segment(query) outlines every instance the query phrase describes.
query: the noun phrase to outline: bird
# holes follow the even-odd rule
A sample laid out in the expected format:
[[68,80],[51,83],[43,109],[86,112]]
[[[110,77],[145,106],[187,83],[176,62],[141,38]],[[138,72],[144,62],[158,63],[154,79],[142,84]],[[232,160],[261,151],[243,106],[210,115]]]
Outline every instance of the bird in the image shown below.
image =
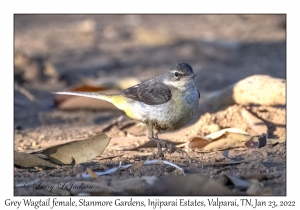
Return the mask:
[[[149,140],[156,142],[158,151],[157,153],[158,157],[164,157],[163,153],[167,152],[172,153],[176,151],[182,154],[184,151],[178,148],[171,142],[166,140],[162,140],[158,138],[158,133],[161,131],[174,131],[179,129],[188,124],[197,110],[200,97],[200,92],[195,86],[194,78],[197,76],[190,65],[186,63],[179,63],[174,65],[167,71],[165,73],[146,81],[123,90],[115,94],[105,94],[97,92],[79,92],[73,91],[53,92],[53,94],[60,94],[81,96],[104,100],[109,102],[125,112],[127,116],[148,126],[148,136]],[[162,151],[165,146],[166,150]]]

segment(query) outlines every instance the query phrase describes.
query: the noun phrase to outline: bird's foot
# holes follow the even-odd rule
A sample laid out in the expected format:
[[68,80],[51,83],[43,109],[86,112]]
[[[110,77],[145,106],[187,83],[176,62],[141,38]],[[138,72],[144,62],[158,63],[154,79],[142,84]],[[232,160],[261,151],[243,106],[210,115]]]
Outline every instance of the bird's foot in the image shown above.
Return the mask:
[[[149,140],[155,141],[157,143],[157,147],[158,151],[157,153],[158,157],[164,157],[164,153],[168,152],[170,154],[176,152],[180,153],[181,154],[185,154],[187,155],[186,151],[182,150],[183,149],[178,148],[172,143],[169,141],[165,140],[161,140],[157,138],[152,138]],[[167,148],[163,151],[162,152],[162,148]]]

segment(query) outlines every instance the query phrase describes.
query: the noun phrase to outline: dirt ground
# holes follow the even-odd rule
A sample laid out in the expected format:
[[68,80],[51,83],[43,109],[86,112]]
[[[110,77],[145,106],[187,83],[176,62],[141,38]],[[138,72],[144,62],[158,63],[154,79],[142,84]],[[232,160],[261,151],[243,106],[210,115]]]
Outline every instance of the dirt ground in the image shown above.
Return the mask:
[[[138,146],[147,141],[147,128],[140,125],[129,118],[120,110],[97,107],[68,110],[61,110],[54,106],[52,93],[79,84],[82,77],[97,78],[121,78],[131,76],[143,81],[163,73],[176,63],[183,62],[189,63],[197,75],[195,83],[201,94],[200,107],[209,94],[227,87],[246,77],[257,74],[264,74],[281,79],[286,79],[286,15],[14,15],[15,42],[15,60],[20,55],[30,58],[32,62],[23,63],[15,68],[15,84],[31,93],[35,100],[15,88],[14,127],[14,149],[20,151],[25,151],[41,148],[75,139],[92,136],[102,132],[113,138],[105,152],[94,160],[73,167],[65,166],[58,169],[22,169],[15,167],[14,172],[15,184],[39,179],[44,180],[56,180],[81,181],[79,174],[89,168],[95,171],[101,171],[118,166],[120,162],[127,164],[143,160],[155,158],[156,148],[144,148],[137,151],[119,151],[115,147],[130,148]],[[243,163],[224,167],[214,165],[223,158],[222,151],[210,153],[201,153],[197,151],[188,151],[189,158],[176,153],[165,156],[165,159],[183,168],[186,174],[197,174],[217,181],[224,174],[236,176],[251,174],[276,174],[275,178],[262,180],[261,184],[271,190],[272,195],[286,195],[286,145],[284,143],[255,149],[238,148],[229,150],[230,159],[246,161]],[[237,127],[249,132],[251,129],[240,114],[243,106],[236,104],[219,110],[200,110],[190,124],[181,130],[170,133],[161,134],[160,138],[178,142],[185,142],[198,135],[203,136],[224,128]],[[267,124],[269,137],[286,139],[286,106],[249,106],[250,111]],[[133,171],[127,170],[99,177],[99,182],[108,184],[120,180],[136,177],[148,176],[165,177],[182,175],[162,164],[145,165]],[[30,188],[14,187],[14,195],[62,195],[58,192],[52,192]],[[116,141],[121,137],[141,137],[135,141]],[[117,124],[111,122],[124,115],[123,121]],[[45,61],[54,68],[47,68]]]

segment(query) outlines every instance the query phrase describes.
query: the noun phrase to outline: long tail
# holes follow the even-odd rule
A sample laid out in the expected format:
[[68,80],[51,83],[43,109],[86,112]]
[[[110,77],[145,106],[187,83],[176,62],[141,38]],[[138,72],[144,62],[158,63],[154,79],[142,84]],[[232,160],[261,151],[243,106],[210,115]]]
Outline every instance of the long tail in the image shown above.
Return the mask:
[[81,92],[77,91],[71,92],[65,91],[67,92],[52,92],[52,94],[59,94],[68,95],[81,96],[86,97],[99,99],[107,101],[113,103],[113,98],[117,97],[113,95],[100,94],[102,93],[94,92]]
[[61,94],[79,96],[88,97],[97,99],[101,99],[109,102],[113,104],[118,108],[125,111],[126,114],[130,117],[134,119],[135,119],[135,114],[133,110],[132,109],[132,105],[131,107],[132,100],[127,98],[123,96],[118,94],[114,95],[109,95],[103,94],[96,92],[76,92],[78,91],[71,92],[65,91],[67,92],[51,92],[54,94]]

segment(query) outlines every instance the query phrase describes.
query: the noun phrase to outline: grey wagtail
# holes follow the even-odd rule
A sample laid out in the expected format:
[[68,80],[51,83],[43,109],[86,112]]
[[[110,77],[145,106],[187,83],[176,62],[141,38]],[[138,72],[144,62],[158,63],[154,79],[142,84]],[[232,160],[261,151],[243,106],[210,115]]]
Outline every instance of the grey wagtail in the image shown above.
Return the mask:
[[118,108],[122,110],[131,118],[141,122],[148,126],[148,138],[157,143],[158,153],[158,157],[164,157],[161,147],[167,147],[166,151],[171,153],[175,151],[180,152],[184,152],[168,141],[160,140],[157,135],[160,131],[173,131],[181,128],[187,124],[191,119],[197,108],[200,94],[194,83],[194,79],[195,75],[191,66],[185,63],[180,63],[171,67],[169,71],[142,83],[121,91],[115,94],[109,95],[96,92],[56,92],[53,94],[63,94],[81,96],[105,100],[113,104]]

